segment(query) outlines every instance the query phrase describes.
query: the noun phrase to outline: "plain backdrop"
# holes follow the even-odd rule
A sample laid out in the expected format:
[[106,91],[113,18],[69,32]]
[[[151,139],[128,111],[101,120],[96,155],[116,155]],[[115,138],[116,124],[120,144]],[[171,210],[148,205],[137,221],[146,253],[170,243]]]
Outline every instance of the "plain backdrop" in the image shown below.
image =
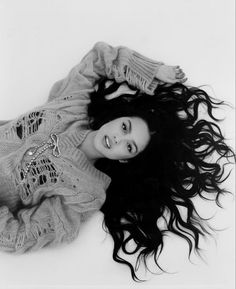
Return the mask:
[[[234,106],[235,89],[234,20],[234,0],[228,0],[116,0],[83,0],[0,0],[0,120],[12,119],[46,101],[50,89],[54,82],[66,76],[69,71],[92,47],[98,41],[104,41],[114,46],[119,45],[127,46],[151,58],[163,61],[167,64],[180,65],[189,78],[187,85],[207,85],[211,95],[229,102]],[[217,229],[224,229],[216,234],[214,239],[201,242],[205,261],[193,256],[191,264],[187,258],[187,245],[177,237],[169,236],[166,241],[161,263],[169,273],[158,275],[145,274],[141,269],[139,277],[148,278],[148,282],[138,284],[132,281],[128,267],[115,263],[112,259],[113,240],[102,230],[102,214],[98,213],[81,228],[79,238],[70,245],[16,257],[0,252],[0,288],[120,288],[203,289],[234,289],[235,258],[234,237],[234,196],[226,196],[223,200],[224,209],[219,209],[212,204],[196,201],[201,213],[207,217],[215,215],[211,222]],[[234,109],[226,108],[219,113],[227,118],[221,125],[230,145],[234,147]],[[224,185],[234,193],[234,172]]]

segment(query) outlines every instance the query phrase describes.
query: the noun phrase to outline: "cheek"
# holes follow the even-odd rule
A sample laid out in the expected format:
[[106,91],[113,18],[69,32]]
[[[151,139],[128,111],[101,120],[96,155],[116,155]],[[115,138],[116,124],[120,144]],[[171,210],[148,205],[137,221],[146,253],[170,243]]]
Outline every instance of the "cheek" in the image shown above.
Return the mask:
[[118,158],[120,157],[124,158],[128,158],[132,155],[128,152],[126,145],[127,144],[121,144],[121,145],[117,147],[114,151],[114,153]]
[[105,150],[105,148],[103,144],[104,133],[102,131],[97,135],[96,142],[96,146],[101,150]]
[[98,131],[98,135],[101,139],[101,137],[108,134],[110,130],[111,131],[112,131],[112,127],[111,129],[109,124],[104,124]]
[[100,151],[101,149],[101,145],[102,135],[100,130],[98,130],[94,138],[94,146],[96,149]]

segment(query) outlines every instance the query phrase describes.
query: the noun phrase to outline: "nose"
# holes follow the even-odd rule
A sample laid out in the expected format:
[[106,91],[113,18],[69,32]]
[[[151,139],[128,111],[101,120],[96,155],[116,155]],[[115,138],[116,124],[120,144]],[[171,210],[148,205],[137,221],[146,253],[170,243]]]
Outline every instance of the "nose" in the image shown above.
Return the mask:
[[121,138],[117,138],[117,136],[114,136],[114,143],[117,144],[121,141]]
[[115,136],[114,135],[113,142],[113,143],[117,145],[118,144],[119,144],[128,140],[126,136],[124,136],[120,135],[119,137]]

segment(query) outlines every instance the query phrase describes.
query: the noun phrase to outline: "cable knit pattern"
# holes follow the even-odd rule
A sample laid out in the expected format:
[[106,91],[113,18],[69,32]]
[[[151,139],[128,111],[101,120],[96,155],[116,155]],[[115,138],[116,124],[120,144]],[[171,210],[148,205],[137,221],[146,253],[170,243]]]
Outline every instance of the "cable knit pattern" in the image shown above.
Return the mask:
[[100,41],[93,48],[70,72],[67,77],[55,83],[50,92],[48,100],[44,105],[38,107],[11,121],[0,121],[0,248],[5,251],[19,253],[40,249],[45,246],[52,246],[65,242],[69,242],[77,237],[81,223],[87,219],[94,212],[100,209],[105,200],[105,192],[111,181],[109,177],[95,168],[88,160],[85,154],[80,149],[81,144],[89,132],[87,112],[87,106],[90,100],[89,96],[92,91],[97,80],[103,76],[113,79],[119,82],[126,81],[147,93],[152,94],[158,82],[155,77],[159,68],[163,63],[153,61],[125,47],[112,47]]

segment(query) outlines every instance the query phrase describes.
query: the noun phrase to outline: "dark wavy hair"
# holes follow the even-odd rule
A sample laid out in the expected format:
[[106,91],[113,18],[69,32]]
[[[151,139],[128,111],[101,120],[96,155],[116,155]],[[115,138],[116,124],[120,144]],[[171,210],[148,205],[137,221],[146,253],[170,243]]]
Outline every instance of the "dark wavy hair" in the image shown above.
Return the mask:
[[[97,168],[110,176],[112,180],[106,194],[106,200],[101,209],[104,215],[103,227],[105,231],[110,233],[114,241],[113,257],[115,261],[129,266],[133,280],[141,281],[136,274],[141,260],[148,270],[147,259],[151,255],[159,269],[164,271],[158,263],[158,258],[163,249],[165,233],[170,232],[178,235],[189,243],[189,257],[193,251],[199,253],[199,238],[210,233],[211,228],[207,221],[199,215],[192,200],[197,195],[206,200],[214,200],[219,207],[220,205],[219,197],[228,191],[220,186],[229,174],[225,175],[225,165],[235,161],[235,155],[232,149],[226,144],[220,128],[217,124],[218,120],[213,114],[213,109],[225,103],[209,96],[204,90],[194,87],[188,87],[180,83],[159,85],[152,96],[137,90],[136,95],[123,95],[107,101],[105,96],[117,90],[121,84],[114,82],[106,88],[106,79],[102,79],[98,84],[98,88],[91,96],[91,102],[88,107],[91,129],[97,130],[105,123],[119,117],[128,116],[138,116],[145,120],[151,133],[151,139],[145,150],[125,164],[116,160],[100,159],[94,164]],[[131,255],[137,253],[137,257],[135,266],[123,258],[120,253]],[[205,107],[205,117],[200,119],[200,110]],[[186,214],[181,213],[181,209],[185,209]]]

